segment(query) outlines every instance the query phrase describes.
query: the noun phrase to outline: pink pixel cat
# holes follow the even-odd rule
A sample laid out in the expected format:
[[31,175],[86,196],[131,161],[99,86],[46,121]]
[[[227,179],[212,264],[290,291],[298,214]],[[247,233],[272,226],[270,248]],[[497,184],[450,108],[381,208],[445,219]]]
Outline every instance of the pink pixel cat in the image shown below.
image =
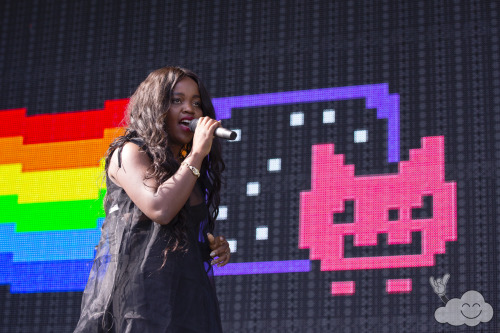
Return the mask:
[[[313,145],[312,156],[312,173],[311,190],[300,194],[300,215],[299,248],[310,249],[310,260],[321,260],[321,270],[328,271],[433,266],[435,262],[435,255],[445,253],[445,242],[457,240],[456,182],[445,182],[444,136],[422,138],[422,148],[410,150],[410,160],[399,162],[399,173],[393,174],[355,176],[354,165],[344,165],[344,155],[334,153],[334,144]],[[421,251],[417,254],[349,258],[344,257],[344,236],[353,234],[354,246],[377,246],[377,234],[387,233],[387,244],[408,244],[412,242],[412,232],[421,232]],[[412,219],[412,209],[422,207],[423,196],[433,196],[432,218]],[[334,213],[343,213],[345,201],[354,201],[354,219],[352,223],[333,223]],[[396,208],[399,212],[397,221],[390,220],[388,211]]]

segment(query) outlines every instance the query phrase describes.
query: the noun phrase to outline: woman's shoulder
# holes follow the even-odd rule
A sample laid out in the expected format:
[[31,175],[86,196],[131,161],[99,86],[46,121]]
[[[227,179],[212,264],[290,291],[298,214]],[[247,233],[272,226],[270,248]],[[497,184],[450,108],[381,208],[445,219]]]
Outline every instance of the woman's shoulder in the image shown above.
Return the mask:
[[120,186],[119,182],[116,176],[119,170],[123,168],[139,168],[141,169],[145,167],[148,168],[152,163],[148,153],[144,149],[140,144],[139,140],[129,141],[125,142],[112,153],[109,165],[107,171],[107,175],[116,185]]

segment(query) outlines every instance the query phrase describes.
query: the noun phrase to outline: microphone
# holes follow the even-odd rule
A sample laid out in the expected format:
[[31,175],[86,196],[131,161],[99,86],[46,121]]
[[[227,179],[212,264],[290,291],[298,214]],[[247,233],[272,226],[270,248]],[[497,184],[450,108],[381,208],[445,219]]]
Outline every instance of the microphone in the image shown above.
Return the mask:
[[[235,140],[237,136],[237,133],[228,129],[220,127],[217,127],[215,131],[214,135],[220,138],[226,139],[229,140]],[[195,132],[197,126],[198,120],[199,119],[194,119],[190,121],[189,125],[189,129],[193,132]]]

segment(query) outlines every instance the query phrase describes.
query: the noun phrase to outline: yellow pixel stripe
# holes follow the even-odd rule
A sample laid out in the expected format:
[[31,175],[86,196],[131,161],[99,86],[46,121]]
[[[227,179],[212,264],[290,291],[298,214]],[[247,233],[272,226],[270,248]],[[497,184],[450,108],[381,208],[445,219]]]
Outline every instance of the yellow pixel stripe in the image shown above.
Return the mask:
[[98,198],[99,190],[105,188],[105,184],[102,179],[104,167],[102,160],[100,167],[94,167],[75,169],[22,172],[22,164],[16,164],[0,165],[0,196],[13,195],[18,195],[18,204],[29,203],[35,203],[65,201],[73,201],[94,199]]

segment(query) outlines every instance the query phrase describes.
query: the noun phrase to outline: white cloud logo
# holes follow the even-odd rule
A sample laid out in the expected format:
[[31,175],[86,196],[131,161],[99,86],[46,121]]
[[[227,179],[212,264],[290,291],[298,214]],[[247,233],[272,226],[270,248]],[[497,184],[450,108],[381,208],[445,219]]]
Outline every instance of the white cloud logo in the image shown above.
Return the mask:
[[482,322],[487,322],[491,320],[493,316],[493,309],[490,304],[486,303],[482,295],[478,291],[471,290],[464,293],[460,299],[455,298],[448,301],[445,307],[438,308],[435,312],[435,319],[441,323],[447,323],[454,326],[457,326],[465,324],[469,326],[475,326]]

